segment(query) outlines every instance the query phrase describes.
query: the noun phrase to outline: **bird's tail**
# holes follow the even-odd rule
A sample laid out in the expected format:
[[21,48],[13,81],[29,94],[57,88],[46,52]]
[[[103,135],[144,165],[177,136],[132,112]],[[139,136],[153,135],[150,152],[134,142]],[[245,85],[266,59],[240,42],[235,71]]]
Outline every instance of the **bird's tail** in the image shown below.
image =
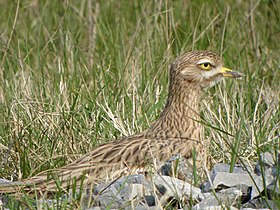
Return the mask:
[[26,193],[28,194],[38,192],[47,192],[52,193],[50,192],[67,191],[71,187],[76,186],[74,187],[79,187],[83,185],[83,184],[87,184],[93,181],[92,178],[87,176],[86,174],[89,173],[92,167],[89,166],[85,167],[79,167],[75,168],[68,164],[68,166],[57,169],[42,172],[33,177],[31,177],[23,181],[19,181],[11,182],[7,181],[3,182],[0,182],[0,194],[15,194]]
[[27,187],[26,183],[19,181],[11,182],[13,181],[8,181],[4,180],[6,181],[1,181],[0,186],[0,194],[6,194],[6,193],[10,194],[14,194],[20,192],[26,185]]

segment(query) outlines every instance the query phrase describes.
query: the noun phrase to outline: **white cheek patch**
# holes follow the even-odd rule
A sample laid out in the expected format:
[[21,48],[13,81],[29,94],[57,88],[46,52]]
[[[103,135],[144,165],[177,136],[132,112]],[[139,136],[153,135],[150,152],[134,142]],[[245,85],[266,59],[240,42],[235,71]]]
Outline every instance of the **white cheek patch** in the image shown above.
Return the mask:
[[216,67],[216,68],[209,71],[203,71],[202,76],[203,77],[206,79],[207,79],[216,75],[221,71],[222,66],[220,66]]

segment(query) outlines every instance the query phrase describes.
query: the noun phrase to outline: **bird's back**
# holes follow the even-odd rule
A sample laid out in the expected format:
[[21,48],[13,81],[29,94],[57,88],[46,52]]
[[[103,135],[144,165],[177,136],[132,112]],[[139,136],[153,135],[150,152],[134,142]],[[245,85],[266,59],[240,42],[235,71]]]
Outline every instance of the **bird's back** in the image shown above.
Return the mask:
[[198,142],[188,139],[177,138],[173,139],[155,139],[147,137],[144,133],[142,133],[111,142],[100,146],[70,164],[57,169],[53,169],[42,172],[37,175],[17,184],[13,183],[2,185],[0,183],[0,193],[10,192],[18,192],[23,189],[26,192],[34,192],[34,190],[41,191],[55,192],[58,189],[66,189],[74,185],[77,187],[82,185],[88,187],[103,182],[116,179],[123,176],[135,173],[140,173],[148,170],[158,170],[164,162],[174,155],[179,154],[187,159],[191,157],[191,145],[196,145]]

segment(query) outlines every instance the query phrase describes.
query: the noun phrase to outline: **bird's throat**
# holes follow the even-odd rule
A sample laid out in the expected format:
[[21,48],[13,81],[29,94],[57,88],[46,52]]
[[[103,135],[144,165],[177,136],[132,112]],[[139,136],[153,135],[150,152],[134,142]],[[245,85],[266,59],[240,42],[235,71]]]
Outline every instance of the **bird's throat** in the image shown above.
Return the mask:
[[170,84],[169,95],[164,109],[159,118],[147,131],[147,136],[158,139],[168,139],[175,138],[188,139],[192,139],[196,141],[200,141],[201,131],[202,127],[199,122],[199,105],[202,92],[200,87],[189,83],[185,83],[181,82],[183,83]]

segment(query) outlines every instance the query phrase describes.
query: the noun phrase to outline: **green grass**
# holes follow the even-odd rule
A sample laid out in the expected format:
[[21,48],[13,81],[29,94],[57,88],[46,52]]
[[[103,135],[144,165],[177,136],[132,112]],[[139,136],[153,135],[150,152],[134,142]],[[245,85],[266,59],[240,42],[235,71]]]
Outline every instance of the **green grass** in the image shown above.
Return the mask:
[[179,53],[196,49],[209,49],[223,56],[224,65],[247,75],[240,81],[229,80],[207,91],[204,98],[201,112],[205,126],[205,138],[211,140],[210,151],[213,165],[217,162],[234,163],[238,161],[248,162],[257,159],[260,152],[269,151],[279,151],[279,125],[280,113],[279,108],[280,54],[280,7],[275,0],[247,1],[217,1],[214,5],[213,1],[141,1],[137,0],[107,1],[29,1],[0,2],[1,11],[0,16],[0,131],[0,177],[15,180],[26,178],[46,169],[59,167],[72,161],[102,143],[127,135],[144,130],[155,120],[162,109],[167,95],[168,75],[168,66]]

